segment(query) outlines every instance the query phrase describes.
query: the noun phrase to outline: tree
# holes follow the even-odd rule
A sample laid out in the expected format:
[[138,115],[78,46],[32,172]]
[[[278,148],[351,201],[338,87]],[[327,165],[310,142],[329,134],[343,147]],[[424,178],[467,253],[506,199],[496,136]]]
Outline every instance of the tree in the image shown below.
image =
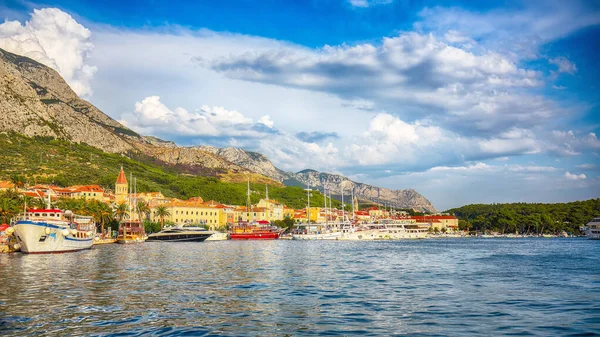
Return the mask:
[[154,215],[159,217],[161,221],[161,231],[164,227],[164,218],[167,217],[171,216],[170,212],[166,206],[159,206],[155,208]]
[[114,218],[114,213],[112,209],[106,204],[102,203],[97,212],[97,218],[96,218],[101,224],[101,235],[104,236],[105,224],[106,223],[110,223]]
[[0,200],[0,219],[1,219],[3,223],[9,223],[11,218],[13,218],[19,212],[19,208],[17,204],[14,199],[9,198],[3,196]]
[[115,214],[120,223],[121,222],[125,219],[129,218],[129,208],[127,204],[126,203],[122,203],[118,205],[115,211]]
[[147,219],[149,216],[151,211],[148,205],[148,203],[142,200],[141,200],[137,202],[137,209],[136,207],[137,214],[140,220],[145,219]]

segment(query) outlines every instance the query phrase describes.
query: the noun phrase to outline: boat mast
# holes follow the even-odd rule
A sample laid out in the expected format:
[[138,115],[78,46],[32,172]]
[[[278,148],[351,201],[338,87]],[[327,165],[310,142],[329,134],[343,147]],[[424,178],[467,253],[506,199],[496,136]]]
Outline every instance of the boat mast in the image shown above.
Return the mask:
[[[307,234],[310,227],[310,181],[309,179],[307,186],[308,186],[307,191],[307,198],[308,202],[307,207],[307,223],[308,225],[307,230]],[[310,175],[309,178],[310,180]]]
[[345,221],[344,206],[344,193],[343,184],[343,180],[342,180],[340,185],[341,187],[341,197],[342,219],[342,223],[346,222]]
[[329,212],[331,216],[332,213],[332,205],[331,190],[329,190]]
[[268,184],[265,184],[266,190],[266,197],[265,212],[267,219],[265,220],[270,221],[269,216],[269,203],[268,188]]
[[[138,217],[137,210],[137,178],[134,178],[134,216],[137,217]],[[139,218],[136,220],[140,220]]]
[[326,226],[328,226],[328,215],[327,204],[326,191],[327,191],[325,187],[323,187],[324,189],[323,198],[324,196],[324,204],[325,212],[326,222]]
[[132,221],[133,219],[132,213],[133,205],[133,179],[132,172],[130,172],[130,175],[129,196],[128,200],[129,204],[129,217]]
[[351,198],[352,206],[352,212],[353,216],[352,219],[354,223],[355,217],[354,200],[354,195],[353,190],[354,192],[354,185],[351,190],[352,200]]
[[47,207],[48,209],[52,209],[51,203],[50,188],[48,188],[47,191],[48,196],[47,203]]
[[250,180],[248,176],[247,187],[247,221],[250,222],[250,188],[249,184]]

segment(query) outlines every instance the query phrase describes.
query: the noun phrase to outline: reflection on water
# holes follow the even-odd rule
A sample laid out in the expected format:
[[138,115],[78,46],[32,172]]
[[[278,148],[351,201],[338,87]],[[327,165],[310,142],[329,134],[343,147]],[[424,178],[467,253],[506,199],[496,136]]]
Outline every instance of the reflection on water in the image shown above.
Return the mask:
[[457,239],[395,242],[354,242],[266,241],[262,242],[146,243],[142,245],[107,245],[76,253],[52,255],[0,254],[0,335],[107,335],[116,334],[265,336],[300,335],[388,335],[396,334],[442,335],[473,335],[526,334],[539,336],[600,333],[600,246],[597,242],[575,239],[546,239],[496,240]]

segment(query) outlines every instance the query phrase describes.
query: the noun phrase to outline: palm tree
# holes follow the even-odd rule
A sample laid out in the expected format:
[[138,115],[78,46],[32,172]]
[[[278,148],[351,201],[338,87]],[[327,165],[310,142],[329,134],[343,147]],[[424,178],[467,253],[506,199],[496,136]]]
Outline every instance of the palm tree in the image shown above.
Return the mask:
[[4,197],[5,198],[0,199],[0,219],[1,219],[3,223],[9,223],[10,219],[15,216],[18,212],[18,206],[13,199],[8,198]]
[[155,210],[154,215],[160,217],[161,223],[161,230],[163,229],[164,225],[164,218],[167,217],[171,216],[171,214],[167,207],[165,206],[159,206],[155,208]]
[[99,208],[98,216],[101,223],[101,230],[102,236],[104,236],[104,232],[105,222],[109,222],[113,221],[114,217],[114,213],[112,209],[105,204],[101,204],[104,205]]
[[149,216],[151,211],[148,205],[148,203],[142,200],[141,200],[137,202],[137,211],[139,219],[146,218],[146,220]]
[[129,208],[127,204],[126,203],[122,203],[118,205],[115,211],[116,216],[120,223],[121,222],[125,219],[128,218],[129,218]]

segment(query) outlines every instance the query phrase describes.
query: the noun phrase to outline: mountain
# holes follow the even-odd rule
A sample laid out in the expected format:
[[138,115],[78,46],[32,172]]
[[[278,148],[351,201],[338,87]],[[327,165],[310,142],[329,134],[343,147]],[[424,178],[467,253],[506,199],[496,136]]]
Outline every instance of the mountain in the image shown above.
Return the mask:
[[123,154],[129,157],[142,155],[153,158],[162,163],[170,165],[185,173],[217,176],[225,180],[234,182],[245,181],[246,175],[250,175],[253,181],[278,184],[269,178],[255,173],[214,154],[195,148],[178,147],[173,143],[149,136],[143,137],[108,116],[88,102],[78,97],[59,74],[54,70],[34,60],[0,49],[0,129],[4,132],[14,132],[28,136],[43,136],[66,140],[76,143],[87,144],[107,152]]
[[239,183],[244,182],[249,175],[253,183],[266,183],[274,185],[282,185],[301,186],[309,183],[316,188],[337,191],[343,186],[346,194],[353,189],[360,200],[370,201],[380,201],[400,207],[421,209],[432,212],[436,210],[428,200],[413,190],[399,190],[395,191],[355,182],[339,175],[306,170],[296,173],[283,171],[274,166],[267,157],[259,153],[231,147],[225,148],[217,148],[209,146],[181,147],[172,142],[165,141],[151,136],[142,136],[111,118],[88,102],[78,97],[56,71],[36,61],[0,49],[0,129],[5,134],[12,132],[32,137],[38,136],[55,138],[78,144],[88,145],[106,152],[120,154],[130,158],[172,169],[179,173],[218,177],[224,182]]
[[386,203],[398,208],[410,208],[435,213],[436,209],[431,202],[413,189],[397,190],[382,188],[362,183],[355,182],[341,175],[320,172],[308,169],[296,173],[283,171],[275,167],[267,157],[259,153],[247,151],[239,148],[219,148],[204,146],[201,149],[219,156],[233,163],[281,182],[288,186],[305,186],[309,185],[322,191],[326,189],[333,192],[335,198],[341,199],[341,190],[343,186],[345,196],[350,196],[353,190],[358,199],[362,201]]

